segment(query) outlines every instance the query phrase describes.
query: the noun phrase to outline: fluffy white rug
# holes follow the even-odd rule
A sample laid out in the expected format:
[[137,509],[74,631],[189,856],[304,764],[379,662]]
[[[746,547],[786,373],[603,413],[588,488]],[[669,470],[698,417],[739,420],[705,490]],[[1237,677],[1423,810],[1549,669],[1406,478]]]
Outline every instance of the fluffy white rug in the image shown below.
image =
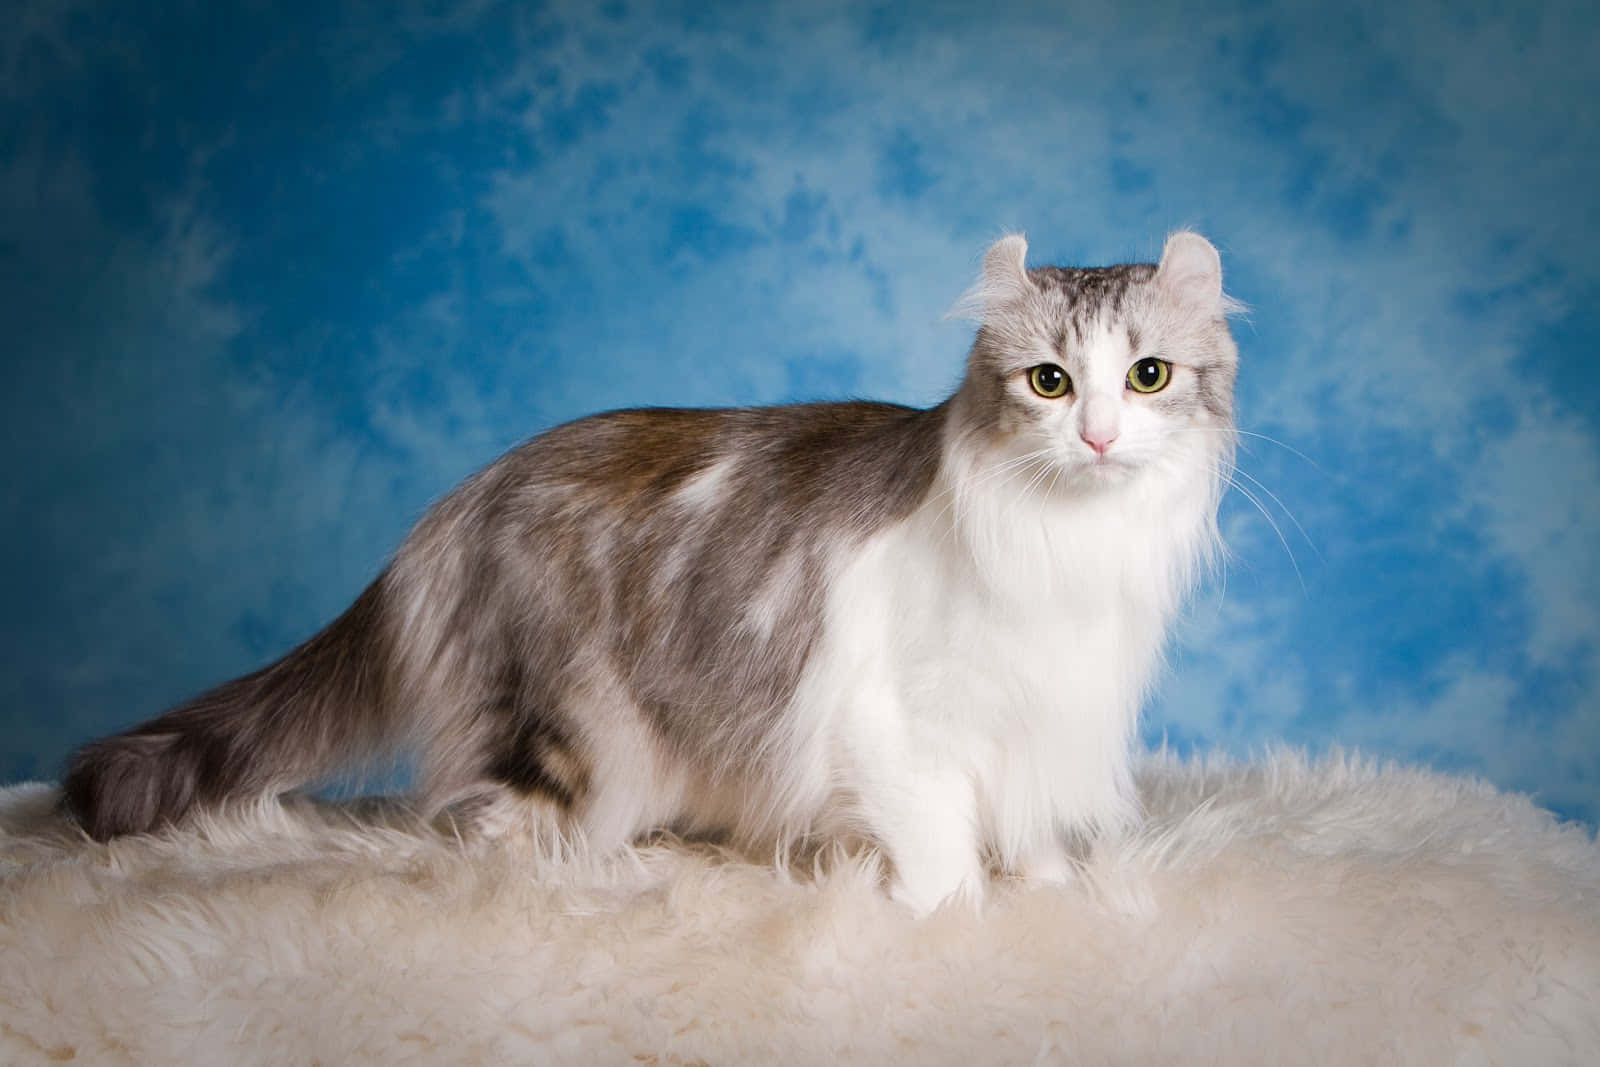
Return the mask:
[[1281,753],[1252,766],[1151,759],[1142,775],[1149,823],[1135,839],[1099,846],[1066,889],[996,883],[981,913],[958,906],[917,922],[886,899],[871,855],[835,860],[824,873],[784,873],[704,845],[654,844],[607,862],[550,863],[509,845],[471,851],[410,824],[404,811],[292,803],[158,838],[89,845],[51,813],[54,790],[37,784],[0,791],[0,1060],[156,1063],[958,1063],[1600,1063],[1600,851],[1589,834],[1482,784],[1336,757],[1315,764]]

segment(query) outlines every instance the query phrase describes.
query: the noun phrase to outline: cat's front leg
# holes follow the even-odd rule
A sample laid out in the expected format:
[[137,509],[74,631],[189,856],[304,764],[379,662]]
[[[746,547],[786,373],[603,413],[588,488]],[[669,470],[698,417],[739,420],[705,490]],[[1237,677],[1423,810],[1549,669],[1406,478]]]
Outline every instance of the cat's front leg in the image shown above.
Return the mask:
[[894,868],[891,896],[920,917],[928,914],[947,901],[959,900],[975,905],[981,903],[986,881],[975,831],[971,789],[962,775],[939,775],[914,784],[908,792],[904,811],[887,814],[879,831]]
[[1071,884],[1076,879],[1076,871],[1064,844],[1057,836],[1052,834],[1031,846],[1018,857],[1014,865],[1014,873],[1031,885],[1062,886]]
[[976,903],[981,901],[986,878],[980,858],[977,799],[974,782],[958,755],[959,747],[918,724],[907,712],[901,694],[882,678],[858,681],[840,721],[835,750],[837,778],[853,799],[853,817],[879,845],[892,863],[891,896],[922,917],[947,900],[958,895]]
[[890,895],[920,917],[947,901],[957,897],[977,905],[982,899],[986,878],[980,858],[974,792],[969,778],[957,768],[901,766],[883,768],[859,793],[862,819],[887,853],[893,867]]

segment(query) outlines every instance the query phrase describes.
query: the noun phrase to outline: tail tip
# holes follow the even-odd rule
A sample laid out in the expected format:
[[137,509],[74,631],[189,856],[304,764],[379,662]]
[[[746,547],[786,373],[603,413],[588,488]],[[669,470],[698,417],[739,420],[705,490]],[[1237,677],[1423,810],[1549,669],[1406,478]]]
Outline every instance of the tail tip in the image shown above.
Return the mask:
[[106,841],[119,836],[149,833],[180,820],[195,802],[196,779],[178,756],[175,735],[115,736],[86,746],[72,756],[61,784],[61,807],[93,840]]

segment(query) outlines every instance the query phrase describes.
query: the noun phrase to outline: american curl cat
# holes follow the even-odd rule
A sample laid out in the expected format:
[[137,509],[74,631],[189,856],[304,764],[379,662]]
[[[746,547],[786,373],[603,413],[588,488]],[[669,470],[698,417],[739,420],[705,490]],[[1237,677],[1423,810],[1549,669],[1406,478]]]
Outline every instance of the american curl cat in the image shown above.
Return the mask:
[[981,898],[988,866],[1044,881],[1070,878],[1069,841],[1125,826],[1137,811],[1131,771],[1135,725],[1174,614],[1219,545],[1215,511],[1234,455],[1233,392],[1237,361],[1217,252],[1202,236],[1174,233],[1157,264],[1027,269],[1024,238],[1009,235],[991,246],[965,305],[980,325],[958,391],[928,411],[865,401],[726,410],[625,410],[557,426],[497,460],[432,507],[381,574],[334,623],[274,663],[73,755],[62,802],[95,839],[152,831],[194,812],[295,789],[374,752],[405,746],[419,753],[421,805],[430,813],[465,807],[486,821],[546,817],[591,849],[614,849],[652,828],[725,832],[751,848],[844,832],[872,840],[892,863],[892,895],[920,913],[957,894]]

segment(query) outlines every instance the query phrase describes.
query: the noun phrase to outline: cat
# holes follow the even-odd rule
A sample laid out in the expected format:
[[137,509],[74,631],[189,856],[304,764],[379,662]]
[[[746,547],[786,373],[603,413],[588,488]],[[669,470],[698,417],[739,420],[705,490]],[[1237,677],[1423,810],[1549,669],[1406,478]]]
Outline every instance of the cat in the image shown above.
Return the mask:
[[979,325],[958,391],[930,410],[856,401],[724,410],[639,409],[599,414],[551,429],[500,458],[434,505],[385,570],[335,622],[275,663],[73,755],[63,782],[63,806],[94,839],[156,830],[193,812],[294,789],[389,745],[416,748],[425,811],[463,805],[513,818],[551,812],[591,849],[612,850],[656,827],[723,832],[754,848],[843,827],[872,841],[889,860],[891,896],[923,914],[958,894],[981,900],[989,867],[1046,882],[1071,878],[1070,840],[1124,828],[1138,814],[1131,773],[1135,724],[1174,614],[1220,546],[1215,515],[1234,453],[1233,391],[1237,360],[1217,251],[1200,235],[1182,230],[1168,237],[1159,264],[1027,269],[1022,235],[993,243],[963,307]]

